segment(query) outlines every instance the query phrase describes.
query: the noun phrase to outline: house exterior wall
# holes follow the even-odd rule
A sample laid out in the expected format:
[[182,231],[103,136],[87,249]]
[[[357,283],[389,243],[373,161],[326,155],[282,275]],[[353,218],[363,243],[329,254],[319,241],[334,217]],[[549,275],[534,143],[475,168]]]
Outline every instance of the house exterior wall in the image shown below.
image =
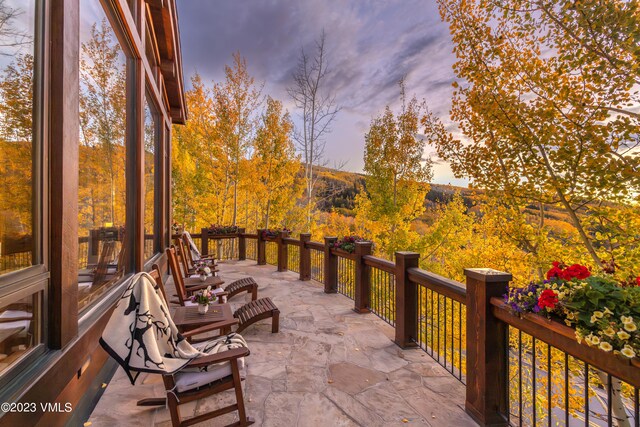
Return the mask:
[[[186,121],[176,0],[31,0],[31,13],[16,13],[15,30],[28,20],[33,29],[28,48],[33,60],[30,125],[31,160],[28,167],[29,208],[28,231],[20,233],[4,225],[17,223],[11,207],[0,211],[0,256],[8,267],[0,269],[0,337],[12,335],[0,345],[0,401],[12,406],[0,414],[0,426],[63,425],[81,425],[88,417],[102,391],[101,384],[109,379],[117,367],[99,346],[98,340],[117,299],[134,273],[148,269],[162,258],[162,251],[170,239],[170,181],[171,126]],[[82,174],[93,146],[82,133],[89,122],[97,130],[85,113],[88,100],[83,98],[89,69],[96,70],[95,57],[84,57],[90,48],[92,22],[97,29],[106,28],[122,60],[124,102],[119,114],[126,118],[120,145],[114,145],[122,160],[122,184],[121,224],[116,232],[117,249],[107,272],[108,278],[97,287],[96,276],[101,264],[93,265],[90,257],[98,259],[106,241],[100,238],[116,226],[103,220],[100,227],[86,225],[82,219],[87,207],[82,193],[87,186]],[[27,326],[3,329],[2,316],[19,313]],[[20,147],[21,141],[7,137],[2,140],[2,161],[9,163],[9,147]],[[83,287],[83,270],[85,266],[91,281]],[[0,120],[6,120],[10,113],[0,112]],[[89,288],[89,297],[79,304]],[[85,265],[78,261],[84,252]]]

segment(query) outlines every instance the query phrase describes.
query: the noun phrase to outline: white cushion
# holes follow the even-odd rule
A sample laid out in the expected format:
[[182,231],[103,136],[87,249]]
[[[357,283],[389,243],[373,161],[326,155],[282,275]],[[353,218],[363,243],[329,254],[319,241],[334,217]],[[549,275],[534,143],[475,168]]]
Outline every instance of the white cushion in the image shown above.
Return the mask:
[[[232,374],[230,362],[227,362],[211,365],[207,368],[207,371],[201,371],[197,368],[186,368],[174,375],[174,378],[177,392],[182,392],[194,389],[208,384],[228,376]],[[241,372],[241,377],[244,377],[244,358],[238,358],[238,365]]]

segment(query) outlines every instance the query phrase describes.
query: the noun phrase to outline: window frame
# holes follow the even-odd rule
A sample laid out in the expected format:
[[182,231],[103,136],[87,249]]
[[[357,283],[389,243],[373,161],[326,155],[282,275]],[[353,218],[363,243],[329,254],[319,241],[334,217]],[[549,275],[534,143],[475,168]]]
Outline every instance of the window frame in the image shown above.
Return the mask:
[[[123,23],[123,19],[119,15],[117,7],[112,0],[82,0],[86,1],[92,1],[101,7],[116,40],[122,50],[125,60],[126,75],[125,80],[126,84],[125,95],[125,127],[129,129],[129,123],[133,116],[132,111],[133,107],[130,102],[131,92],[131,83],[135,73],[135,68],[132,63],[136,56],[135,50]],[[115,294],[121,293],[122,288],[135,271],[130,261],[134,243],[133,233],[126,233],[122,243],[129,248],[129,256],[125,259],[124,274],[97,298],[78,310],[78,328],[81,330],[91,324],[97,312],[102,313],[106,301],[112,301]],[[125,206],[129,205],[129,199],[136,190],[137,180],[132,179],[133,174],[130,173],[131,163],[129,159],[131,152],[130,146],[135,144],[132,140],[129,132],[125,130],[125,175],[126,197]],[[125,227],[128,227],[131,208],[125,207]],[[131,17],[131,10],[127,8],[123,11]],[[81,58],[81,53],[78,49],[78,64]],[[80,9],[83,5],[79,4],[78,16],[81,14]],[[82,22],[78,21],[78,27],[82,27]],[[77,299],[73,303],[77,304]]]
[[0,274],[0,308],[37,293],[37,302],[39,306],[38,333],[39,342],[29,349],[17,360],[0,373],[0,390],[4,390],[23,370],[47,351],[48,343],[48,325],[49,269],[50,261],[47,241],[48,229],[48,214],[49,198],[48,188],[44,184],[45,177],[50,176],[46,154],[49,146],[47,122],[46,118],[49,113],[48,102],[49,84],[47,64],[48,58],[47,46],[49,38],[49,28],[47,24],[49,15],[49,4],[43,0],[34,0],[34,40],[33,51],[34,63],[33,76],[32,147],[31,159],[32,183],[32,265],[18,270]]
[[[149,258],[144,260],[144,270],[148,269],[162,252],[161,245],[161,217],[162,213],[160,208],[162,193],[162,180],[160,176],[162,172],[162,161],[161,157],[162,149],[162,115],[155,99],[151,94],[148,76],[145,86],[144,106],[148,106],[151,118],[152,118],[154,127],[154,175],[153,180],[154,184],[153,205],[153,227],[152,231],[153,237],[153,253]],[[143,180],[143,184],[146,186],[146,175]],[[144,153],[144,137],[142,143]],[[146,187],[144,193],[146,198]],[[144,206],[143,209],[143,217],[144,215]]]

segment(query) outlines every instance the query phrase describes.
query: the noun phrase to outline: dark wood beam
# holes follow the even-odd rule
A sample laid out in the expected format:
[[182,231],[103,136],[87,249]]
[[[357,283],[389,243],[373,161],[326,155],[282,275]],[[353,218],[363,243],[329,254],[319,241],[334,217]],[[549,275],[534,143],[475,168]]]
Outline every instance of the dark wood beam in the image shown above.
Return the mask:
[[50,174],[49,178],[50,212],[49,222],[50,256],[49,329],[49,348],[61,349],[76,336],[78,331],[78,213],[79,147],[79,0],[53,0],[50,5],[50,51],[49,146]]

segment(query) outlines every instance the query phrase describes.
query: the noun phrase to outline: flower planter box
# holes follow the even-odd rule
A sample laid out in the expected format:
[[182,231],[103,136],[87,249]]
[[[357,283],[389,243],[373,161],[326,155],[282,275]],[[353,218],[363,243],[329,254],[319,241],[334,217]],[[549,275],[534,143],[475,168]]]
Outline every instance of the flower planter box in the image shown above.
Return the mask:
[[337,256],[349,259],[355,259],[356,257],[355,253],[351,253],[345,250],[338,248],[332,248],[332,253]]
[[509,306],[500,298],[493,297],[491,301],[493,315],[503,322],[556,348],[570,355],[618,378],[636,387],[640,387],[640,361],[637,357],[633,359],[629,359],[611,352],[606,352],[598,348],[589,346],[584,342],[578,343],[575,333],[575,329],[557,321],[534,313],[514,314]]
[[208,236],[208,238],[213,240],[218,239],[228,239],[235,238],[239,236],[239,233],[227,234],[215,234],[209,233]]

